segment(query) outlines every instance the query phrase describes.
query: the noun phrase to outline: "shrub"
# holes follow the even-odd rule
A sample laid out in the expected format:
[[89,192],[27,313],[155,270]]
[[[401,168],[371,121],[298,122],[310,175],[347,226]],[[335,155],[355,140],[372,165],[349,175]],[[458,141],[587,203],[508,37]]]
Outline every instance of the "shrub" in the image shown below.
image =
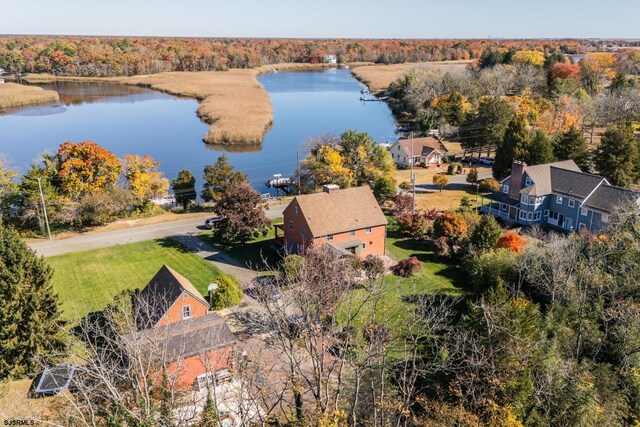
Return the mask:
[[383,276],[387,270],[386,266],[382,258],[378,256],[371,255],[365,258],[362,264],[362,268],[364,269],[365,273],[369,279],[376,279]]
[[295,254],[290,254],[283,259],[282,266],[282,270],[284,274],[285,280],[289,283],[295,283],[299,281],[302,267],[304,263],[304,259],[302,256]]
[[384,177],[380,177],[374,181],[372,190],[374,195],[376,199],[379,203],[389,199],[393,197],[396,193],[396,188],[394,182],[390,178]]
[[486,252],[479,256],[471,259],[466,269],[469,274],[473,288],[478,293],[482,293],[489,289],[497,286],[502,283],[509,283],[517,280],[517,273],[515,269],[515,258],[513,253],[506,249],[499,249]]
[[487,178],[480,181],[479,182],[479,191],[484,193],[491,192],[495,192],[500,191],[501,187],[501,184],[496,180],[491,178]]
[[503,235],[498,241],[495,247],[498,248],[503,248],[511,250],[512,252],[519,253],[524,251],[526,245],[526,241],[519,234],[512,232],[508,232]]
[[483,215],[470,237],[470,244],[476,249],[480,251],[485,251],[495,247],[502,233],[502,229],[495,219],[492,215]]
[[456,168],[456,164],[452,163],[450,163],[447,168],[447,170],[446,174],[449,175],[454,175]]
[[433,176],[432,180],[433,184],[437,186],[438,187],[440,191],[448,184],[448,177],[445,175],[441,174],[437,174]]
[[75,219],[80,226],[96,226],[105,224],[129,213],[132,207],[133,197],[129,191],[119,187],[115,187],[109,191],[97,190],[83,195],[78,201],[75,211]]
[[410,258],[404,259],[398,262],[395,268],[395,273],[402,277],[410,277],[418,273],[422,270],[422,265],[419,261],[415,256],[411,256]]
[[446,237],[442,236],[434,241],[435,252],[437,256],[445,258],[450,258],[452,254],[452,249],[450,239]]
[[411,185],[409,181],[404,181],[400,183],[399,188],[405,191],[407,191],[411,190]]
[[211,310],[220,310],[227,307],[236,306],[241,300],[243,295],[240,286],[236,280],[230,276],[224,275],[216,279],[215,283],[217,283],[218,287],[213,293],[211,297]]

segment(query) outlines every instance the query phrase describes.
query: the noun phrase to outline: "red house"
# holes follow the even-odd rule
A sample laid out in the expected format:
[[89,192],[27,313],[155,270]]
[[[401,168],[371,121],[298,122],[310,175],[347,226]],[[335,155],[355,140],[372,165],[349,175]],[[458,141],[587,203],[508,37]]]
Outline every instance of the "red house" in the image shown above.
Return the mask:
[[164,265],[156,274],[142,291],[137,294],[134,307],[136,319],[138,323],[138,332],[127,337],[128,341],[141,340],[149,349],[155,348],[158,354],[162,354],[166,372],[174,381],[176,388],[183,389],[198,385],[202,385],[213,378],[220,379],[228,377],[232,359],[236,338],[223,319],[215,313],[208,313],[209,305],[189,280],[169,267]]
[[385,245],[387,221],[370,188],[365,186],[342,189],[335,185],[324,185],[322,193],[296,196],[283,212],[284,222],[281,226],[284,234],[284,245],[291,251],[298,251],[314,243],[328,243],[342,251],[346,251],[364,257],[371,255],[385,255]]

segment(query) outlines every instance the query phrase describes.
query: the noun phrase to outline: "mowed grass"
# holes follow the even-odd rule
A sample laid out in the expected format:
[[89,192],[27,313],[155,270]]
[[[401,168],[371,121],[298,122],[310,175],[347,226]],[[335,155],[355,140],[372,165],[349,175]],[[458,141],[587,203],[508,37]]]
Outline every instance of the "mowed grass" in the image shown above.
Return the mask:
[[[222,250],[228,255],[237,261],[243,266],[249,268],[259,271],[268,269],[269,267],[275,268],[280,258],[274,247],[275,230],[272,225],[265,236],[261,236],[242,245],[232,245],[221,241],[215,237],[211,231],[206,232],[200,235],[200,238],[209,244]],[[280,217],[272,220],[272,224],[282,223],[284,218]],[[282,232],[278,235],[282,238]]]
[[408,63],[384,65],[371,65],[354,67],[352,73],[361,81],[367,85],[372,92],[376,92],[386,90],[390,84],[405,74],[414,69],[454,73],[463,72],[472,61],[464,60],[458,61],[442,61],[430,62]]
[[190,280],[202,294],[206,296],[208,284],[223,273],[214,266],[170,239],[159,239],[51,257],[45,259],[54,268],[53,283],[54,289],[58,294],[62,307],[64,319],[73,321],[83,317],[86,313],[103,309],[120,292],[125,289],[143,288],[164,263]]
[[0,111],[3,111],[14,108],[43,104],[59,102],[59,96],[57,92],[48,90],[35,86],[29,86],[12,83],[0,84]]

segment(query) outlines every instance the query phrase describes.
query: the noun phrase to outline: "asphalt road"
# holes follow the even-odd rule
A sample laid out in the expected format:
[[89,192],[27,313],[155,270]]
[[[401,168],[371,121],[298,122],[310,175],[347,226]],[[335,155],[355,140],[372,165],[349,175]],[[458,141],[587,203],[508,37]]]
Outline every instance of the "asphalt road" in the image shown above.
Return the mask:
[[[174,236],[199,234],[204,231],[202,218],[197,218],[144,226],[91,234],[81,235],[65,239],[46,241],[29,244],[37,253],[46,257],[72,252],[76,252],[154,239]],[[285,205],[273,206],[265,212],[270,219],[276,218],[282,215]]]

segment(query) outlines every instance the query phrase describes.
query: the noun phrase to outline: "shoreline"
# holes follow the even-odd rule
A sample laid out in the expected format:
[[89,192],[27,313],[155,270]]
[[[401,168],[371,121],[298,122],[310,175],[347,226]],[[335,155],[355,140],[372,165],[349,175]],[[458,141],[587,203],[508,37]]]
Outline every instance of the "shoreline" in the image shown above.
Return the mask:
[[35,106],[58,103],[60,99],[57,92],[34,86],[27,86],[10,82],[0,84],[0,113],[4,113],[16,109]]

